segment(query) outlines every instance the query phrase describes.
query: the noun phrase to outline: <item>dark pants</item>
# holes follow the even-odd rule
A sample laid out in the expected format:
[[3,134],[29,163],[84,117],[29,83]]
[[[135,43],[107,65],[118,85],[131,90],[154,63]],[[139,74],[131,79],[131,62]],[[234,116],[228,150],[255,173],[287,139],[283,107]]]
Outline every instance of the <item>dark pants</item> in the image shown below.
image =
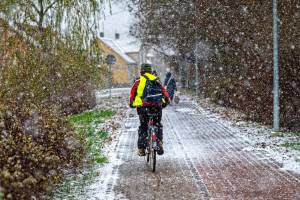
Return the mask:
[[175,92],[176,91],[172,88],[168,88],[170,89],[167,89],[169,96],[171,100],[172,102],[174,97]]
[[138,138],[138,148],[146,148],[147,142],[147,134],[149,118],[148,113],[156,113],[159,115],[154,119],[155,121],[156,126],[157,124],[158,130],[157,136],[160,141],[164,140],[163,139],[163,128],[161,123],[162,113],[162,108],[160,107],[142,107],[137,109],[140,121],[140,124],[138,132],[139,137]]

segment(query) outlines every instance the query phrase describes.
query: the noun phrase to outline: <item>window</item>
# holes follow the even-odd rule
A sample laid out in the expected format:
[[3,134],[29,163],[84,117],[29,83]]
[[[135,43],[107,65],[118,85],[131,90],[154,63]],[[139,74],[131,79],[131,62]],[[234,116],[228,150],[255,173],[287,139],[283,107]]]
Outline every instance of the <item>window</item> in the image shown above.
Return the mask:
[[104,37],[104,32],[100,32],[100,37]]

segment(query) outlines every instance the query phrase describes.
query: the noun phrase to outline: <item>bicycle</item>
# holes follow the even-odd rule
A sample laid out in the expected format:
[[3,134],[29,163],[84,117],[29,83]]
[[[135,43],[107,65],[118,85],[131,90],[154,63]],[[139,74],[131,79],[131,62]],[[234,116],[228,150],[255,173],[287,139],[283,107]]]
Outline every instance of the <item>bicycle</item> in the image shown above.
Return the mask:
[[150,114],[150,113],[148,114],[149,118],[147,134],[147,138],[146,153],[146,160],[148,164],[152,167],[152,172],[155,172],[156,168],[156,160],[157,150],[158,152],[160,148],[158,144],[159,140],[157,136],[158,132],[158,127],[156,124],[155,119],[157,118],[158,114],[154,113]]

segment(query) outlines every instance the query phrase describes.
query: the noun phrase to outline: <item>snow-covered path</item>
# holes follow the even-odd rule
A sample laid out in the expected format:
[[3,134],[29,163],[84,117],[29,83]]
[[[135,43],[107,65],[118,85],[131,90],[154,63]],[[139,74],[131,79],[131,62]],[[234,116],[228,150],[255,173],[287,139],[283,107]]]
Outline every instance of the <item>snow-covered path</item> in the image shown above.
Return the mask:
[[93,199],[167,199],[252,199],[300,199],[300,181],[299,177],[281,169],[278,164],[262,152],[258,151],[246,151],[250,144],[244,138],[232,133],[230,129],[209,116],[203,112],[199,112],[196,106],[187,100],[175,106],[171,106],[164,110],[163,117],[165,154],[158,157],[157,172],[153,174],[144,159],[136,155],[136,150],[138,119],[134,110],[129,110],[119,137],[111,149],[112,161],[99,179],[93,190],[95,195]]

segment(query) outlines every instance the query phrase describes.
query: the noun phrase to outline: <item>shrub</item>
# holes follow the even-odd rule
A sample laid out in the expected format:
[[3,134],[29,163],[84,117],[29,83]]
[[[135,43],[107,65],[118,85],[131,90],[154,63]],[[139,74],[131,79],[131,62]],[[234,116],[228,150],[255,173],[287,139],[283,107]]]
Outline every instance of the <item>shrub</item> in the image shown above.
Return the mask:
[[84,152],[78,139],[68,122],[61,116],[55,107],[51,107],[40,105],[35,105],[26,101],[21,103],[12,101],[10,102],[0,102],[0,185],[4,190],[4,196],[8,199],[29,199],[33,196],[38,197],[41,191],[51,191],[54,185],[59,182],[63,174],[63,170],[79,165]]
[[0,63],[0,197],[2,193],[5,199],[29,199],[33,197],[39,198],[42,192],[50,192],[55,184],[61,180],[64,171],[80,164],[85,156],[85,150],[80,143],[80,139],[64,116],[70,113],[77,113],[85,109],[93,107],[95,103],[94,89],[101,83],[102,67],[90,55],[88,50],[74,46],[70,41],[61,39],[56,41],[47,52],[34,43],[27,42],[25,38],[15,33],[8,33],[5,38],[1,38],[0,55],[4,57],[5,61]]

